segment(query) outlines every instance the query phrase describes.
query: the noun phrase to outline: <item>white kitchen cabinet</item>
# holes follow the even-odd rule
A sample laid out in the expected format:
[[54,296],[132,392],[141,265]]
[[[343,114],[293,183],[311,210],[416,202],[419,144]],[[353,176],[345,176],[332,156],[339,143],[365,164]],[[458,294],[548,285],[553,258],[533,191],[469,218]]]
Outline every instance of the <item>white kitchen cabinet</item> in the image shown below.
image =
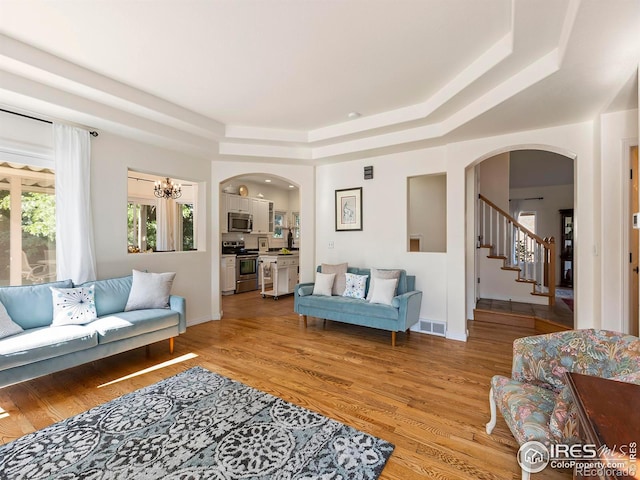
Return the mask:
[[251,233],[258,234],[268,234],[273,232],[268,228],[274,223],[270,219],[273,214],[273,202],[263,199],[251,198],[251,212],[253,216],[253,228]]
[[226,208],[227,212],[237,212],[250,213],[251,209],[251,198],[232,194],[222,194],[226,196]]
[[221,258],[221,291],[223,295],[234,294],[236,287],[236,255],[223,255]]

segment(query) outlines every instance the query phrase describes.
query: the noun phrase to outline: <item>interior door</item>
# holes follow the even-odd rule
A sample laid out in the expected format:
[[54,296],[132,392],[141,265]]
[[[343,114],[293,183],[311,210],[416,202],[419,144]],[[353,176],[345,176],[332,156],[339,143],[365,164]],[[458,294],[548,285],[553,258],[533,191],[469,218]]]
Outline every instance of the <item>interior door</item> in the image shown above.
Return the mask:
[[[629,295],[630,302],[629,311],[629,333],[637,336],[639,331],[639,282],[639,230],[630,225],[630,237],[629,241],[630,249],[630,256],[629,271],[630,279],[629,286],[630,290]],[[631,148],[630,155],[631,178],[630,197],[630,210],[631,214],[640,212],[639,205],[638,178],[639,174],[638,169],[638,147],[636,146]]]

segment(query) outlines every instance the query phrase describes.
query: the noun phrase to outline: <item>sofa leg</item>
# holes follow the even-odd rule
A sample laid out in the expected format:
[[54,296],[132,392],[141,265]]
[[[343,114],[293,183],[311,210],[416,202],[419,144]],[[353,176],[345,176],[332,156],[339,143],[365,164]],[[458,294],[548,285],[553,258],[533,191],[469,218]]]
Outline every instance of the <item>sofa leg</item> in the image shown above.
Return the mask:
[[410,329],[407,329],[406,332],[407,336],[410,336]]
[[391,341],[392,347],[395,347],[396,345],[396,333],[397,332],[393,331],[391,333]]
[[299,315],[303,318],[304,327],[307,328],[307,315],[301,315],[303,314]]
[[173,354],[174,350],[174,337],[170,337],[172,338],[169,338],[169,348],[170,354]]
[[[486,433],[490,435],[495,427],[497,421],[496,410],[496,405],[495,400],[493,394],[493,390],[491,387],[489,394],[490,409],[491,417],[490,421],[486,425]],[[524,469],[522,474],[524,475]]]

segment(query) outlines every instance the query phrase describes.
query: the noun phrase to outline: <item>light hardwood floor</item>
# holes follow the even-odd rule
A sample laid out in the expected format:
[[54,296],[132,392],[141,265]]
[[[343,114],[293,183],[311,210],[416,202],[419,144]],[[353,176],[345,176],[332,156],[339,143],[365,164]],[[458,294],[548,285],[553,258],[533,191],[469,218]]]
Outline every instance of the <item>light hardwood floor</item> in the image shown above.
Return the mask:
[[[495,374],[509,374],[511,366],[511,343],[515,338],[536,333],[530,330],[470,322],[470,339],[465,343],[423,334],[399,334],[396,348],[391,347],[388,332],[310,318],[307,329],[293,311],[291,297],[262,299],[256,291],[223,298],[224,320],[190,327],[185,334],[176,339],[174,355],[168,353],[168,341],[151,345],[149,358],[142,348],[0,390],[0,443],[4,443],[196,365],[201,366],[320,413],[392,442],[397,447],[381,476],[381,480],[442,479],[519,479],[520,471],[515,459],[517,445],[501,416],[492,436],[486,435],[484,425],[489,419],[488,397],[490,377]],[[570,473],[547,469],[532,479],[570,479]]]

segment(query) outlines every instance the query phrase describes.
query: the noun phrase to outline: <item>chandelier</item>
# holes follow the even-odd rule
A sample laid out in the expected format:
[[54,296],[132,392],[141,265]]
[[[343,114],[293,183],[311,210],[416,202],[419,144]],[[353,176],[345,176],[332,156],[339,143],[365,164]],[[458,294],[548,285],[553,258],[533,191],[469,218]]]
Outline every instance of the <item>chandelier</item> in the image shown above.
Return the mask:
[[171,181],[169,177],[166,177],[164,181],[156,181],[154,185],[154,195],[159,198],[170,199],[177,199],[182,195],[181,188],[181,184],[175,184]]

